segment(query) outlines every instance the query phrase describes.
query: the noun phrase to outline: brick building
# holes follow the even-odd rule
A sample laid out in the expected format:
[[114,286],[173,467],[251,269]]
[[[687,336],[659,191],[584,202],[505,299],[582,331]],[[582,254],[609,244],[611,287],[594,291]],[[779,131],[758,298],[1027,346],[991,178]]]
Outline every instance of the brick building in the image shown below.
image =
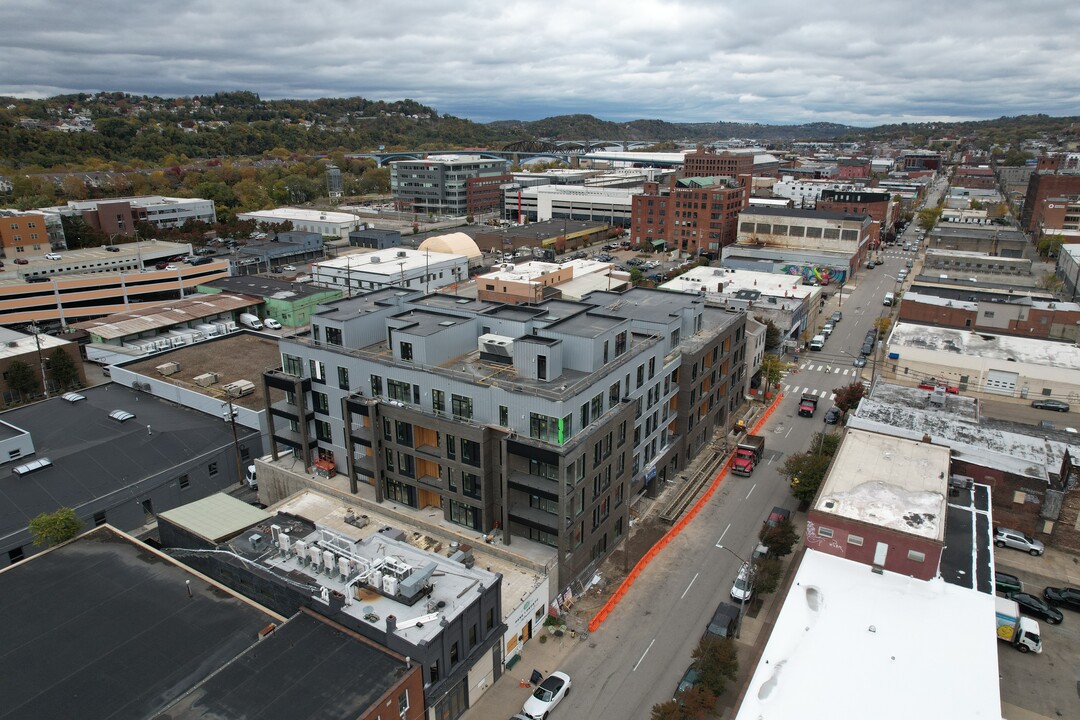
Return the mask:
[[838,178],[843,179],[869,178],[871,171],[871,163],[869,159],[863,158],[843,158],[837,161]]
[[0,209],[0,257],[11,258],[25,255],[42,254],[55,249],[64,249],[66,245],[62,225],[59,217],[35,212],[26,212],[8,209]]
[[944,545],[946,504],[950,463],[950,448],[941,445],[848,428],[830,468],[808,513],[805,541],[808,548],[904,575],[926,580],[936,577]]
[[749,205],[750,175],[745,175],[738,179],[727,177],[691,177],[679,179],[672,177],[665,188],[655,182],[645,182],[643,194],[632,197],[631,239],[635,245],[647,243],[657,248],[670,248],[693,254],[718,254],[722,248],[735,242],[739,213]]
[[753,174],[755,154],[752,150],[730,150],[720,151],[710,148],[699,147],[698,149],[685,155],[684,164],[684,177],[710,177],[723,176],[737,178],[741,176]]
[[1034,234],[1044,227],[1053,227],[1042,214],[1049,209],[1049,198],[1063,198],[1080,196],[1080,171],[1068,170],[1057,172],[1039,170],[1032,174],[1029,181],[1021,215],[1021,227]]
[[971,188],[992,189],[996,187],[996,178],[992,168],[984,166],[960,166],[955,171],[950,185],[967,188]]
[[1034,300],[1025,296],[1016,297],[1007,302],[965,301],[937,297],[909,291],[904,296],[899,312],[900,321],[943,327],[971,329],[975,332],[987,332],[1050,340],[1080,340],[1080,304]]
[[891,195],[887,192],[857,191],[844,191],[828,189],[822,191],[821,196],[816,205],[817,210],[869,215],[872,220],[870,228],[870,239],[871,247],[878,247],[883,239],[888,240],[894,236],[894,225],[899,217],[900,203],[894,202]]

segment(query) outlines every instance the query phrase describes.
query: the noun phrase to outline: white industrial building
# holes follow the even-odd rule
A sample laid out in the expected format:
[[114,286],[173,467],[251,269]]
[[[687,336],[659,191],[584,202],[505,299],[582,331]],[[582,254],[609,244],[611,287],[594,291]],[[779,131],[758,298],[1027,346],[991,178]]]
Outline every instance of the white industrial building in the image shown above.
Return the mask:
[[850,191],[860,190],[861,186],[846,182],[841,182],[834,180],[819,180],[796,178],[792,176],[783,176],[781,180],[773,184],[772,191],[774,197],[780,197],[790,199],[796,208],[815,208],[824,190]]
[[[75,201],[68,201],[66,205],[40,208],[38,212],[68,216],[75,216],[99,211],[99,205],[108,206],[130,206],[130,212],[140,220],[161,227],[180,227],[189,220],[210,223],[216,223],[215,205],[213,200],[197,198],[185,198],[161,196],[137,196]],[[111,232],[111,225],[106,221],[101,223],[101,227],[107,232]]]
[[239,220],[254,220],[261,223],[280,224],[287,221],[292,223],[294,231],[315,232],[325,237],[335,237],[347,240],[349,232],[362,228],[364,225],[358,216],[346,213],[285,207],[237,214]]
[[518,221],[545,221],[562,218],[586,221],[596,221],[626,227],[630,225],[632,197],[640,191],[627,188],[575,186],[567,185],[544,185],[534,187],[510,188],[505,191],[504,202],[505,217]]
[[395,248],[385,250],[351,254],[313,264],[311,273],[314,283],[330,287],[344,288],[348,291],[371,290],[389,287],[397,287],[431,291],[467,280],[469,276],[468,265],[469,259],[466,255]]

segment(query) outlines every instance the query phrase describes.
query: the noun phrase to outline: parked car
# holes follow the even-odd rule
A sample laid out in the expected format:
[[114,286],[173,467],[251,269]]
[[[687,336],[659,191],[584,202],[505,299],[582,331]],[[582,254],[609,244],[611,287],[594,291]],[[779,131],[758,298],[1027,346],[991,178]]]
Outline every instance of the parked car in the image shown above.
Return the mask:
[[841,311],[837,310],[832,313],[831,317],[831,321],[835,324],[839,323],[842,319],[843,315]]
[[1017,602],[1022,613],[1031,616],[1046,620],[1049,624],[1058,624],[1062,622],[1063,618],[1063,614],[1057,609],[1049,605],[1041,599],[1028,593],[1018,592],[1006,593],[1006,597]]
[[283,272],[294,272],[298,269],[295,266],[291,265],[287,265],[282,267]]
[[906,261],[906,267],[909,268],[913,268],[913,260],[910,260],[910,259]]
[[729,593],[732,600],[741,603],[749,602],[753,594],[753,578],[749,564],[743,563]]
[[866,366],[867,360],[865,355],[861,355],[858,357],[854,358],[853,363],[854,367],[862,368]]
[[1069,412],[1070,408],[1069,403],[1063,401],[1050,398],[1045,398],[1041,399],[1038,399],[1031,402],[1031,407],[1038,409],[1043,409],[1061,412]]
[[873,269],[876,265],[875,261],[873,260],[868,260],[866,264],[866,268],[869,269]]
[[55,253],[46,253],[44,257],[48,260],[57,261],[62,259],[62,255]]
[[548,715],[570,691],[571,681],[567,674],[560,671],[553,672],[539,684],[532,694],[525,702],[522,708],[522,714],[533,720],[545,720]]
[[1022,581],[1017,577],[1008,573],[1000,572],[995,569],[995,587],[996,591],[1004,593],[1015,592],[1022,592],[1024,589]]
[[104,249],[109,252],[120,252],[120,248],[117,246],[109,245],[105,245]]
[[677,701],[683,693],[701,684],[699,673],[693,664],[688,667],[678,684],[673,699]]
[[176,265],[168,264],[162,269],[172,271],[178,270]]
[[29,263],[28,259],[22,258],[15,258],[13,263],[17,264],[24,265]]
[[269,329],[278,330],[282,329],[282,325],[274,318],[267,317],[263,320],[263,324],[265,328]]
[[579,251],[571,255],[572,259],[587,259],[588,253],[584,251]]
[[997,547],[1009,547],[1027,552],[1034,556],[1038,556],[1042,555],[1045,549],[1042,542],[1029,536],[1022,532],[1014,529],[1000,527],[995,530],[994,542]]
[[1080,612],[1080,590],[1068,587],[1048,587],[1044,589],[1043,597],[1048,604],[1055,607],[1063,607],[1071,610]]
[[841,414],[840,410],[836,407],[831,407],[826,413],[824,417],[824,422],[827,424],[838,424]]

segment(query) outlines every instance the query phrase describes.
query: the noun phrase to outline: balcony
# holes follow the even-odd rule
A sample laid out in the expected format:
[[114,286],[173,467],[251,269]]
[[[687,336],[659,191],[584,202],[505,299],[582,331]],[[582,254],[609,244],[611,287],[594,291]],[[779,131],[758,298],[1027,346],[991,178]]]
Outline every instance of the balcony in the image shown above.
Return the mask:
[[300,418],[300,408],[298,405],[289,403],[285,400],[281,400],[271,404],[270,411],[274,416],[290,420],[310,422],[314,417],[314,411],[310,407],[306,410],[304,418]]
[[548,479],[543,477],[520,471],[511,471],[508,480],[508,487],[530,494],[535,494],[553,500],[559,500],[559,486],[558,481]]
[[509,509],[510,520],[532,528],[558,535],[560,522],[556,515],[519,503],[512,503]]

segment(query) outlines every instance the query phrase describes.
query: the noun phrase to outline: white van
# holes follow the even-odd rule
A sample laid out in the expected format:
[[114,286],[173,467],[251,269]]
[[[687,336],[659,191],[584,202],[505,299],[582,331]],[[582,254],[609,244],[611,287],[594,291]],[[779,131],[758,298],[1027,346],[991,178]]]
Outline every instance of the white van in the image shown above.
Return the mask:
[[888,292],[884,295],[883,305],[888,306],[892,306],[895,298],[894,293]]
[[246,484],[250,489],[254,490],[258,489],[256,470],[256,466],[253,464],[247,466],[244,478]]
[[823,349],[825,344],[826,339],[824,335],[819,334],[813,337],[809,344],[809,349],[813,351],[819,351]]
[[263,325],[257,315],[246,313],[242,313],[239,317],[240,324],[252,329],[259,330],[263,330]]

